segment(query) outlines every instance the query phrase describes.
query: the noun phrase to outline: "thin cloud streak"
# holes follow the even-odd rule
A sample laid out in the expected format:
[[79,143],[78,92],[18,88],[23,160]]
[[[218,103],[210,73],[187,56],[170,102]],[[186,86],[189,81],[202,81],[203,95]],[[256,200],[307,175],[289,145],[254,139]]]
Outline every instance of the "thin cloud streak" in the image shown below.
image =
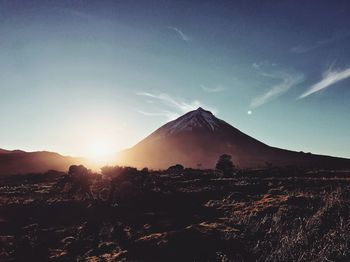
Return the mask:
[[304,93],[298,98],[301,99],[327,88],[337,83],[350,77],[350,68],[340,71],[335,71],[329,70],[323,74],[323,79],[317,83],[313,85]]
[[221,92],[225,90],[226,90],[226,88],[220,85],[212,87],[208,87],[203,85],[201,85],[202,90],[209,93],[214,93]]
[[266,60],[261,62],[256,62],[252,64],[253,69],[255,69],[259,75],[272,79],[279,80],[279,83],[271,87],[268,91],[263,94],[252,99],[250,104],[250,108],[256,108],[261,106],[277,98],[287,92],[291,88],[301,83],[304,79],[304,75],[300,73],[292,72],[286,70],[282,71],[277,71],[276,68],[277,64]]
[[276,76],[268,74],[269,77],[277,78],[281,78],[282,82],[270,88],[267,92],[260,96],[256,97],[252,100],[250,104],[251,108],[256,108],[261,106],[277,98],[288,91],[291,88],[297,85],[303,81],[305,77],[301,74],[283,74]]
[[192,102],[187,102],[183,100],[178,98],[174,98],[167,94],[155,94],[147,92],[138,92],[140,93],[136,93],[136,95],[143,96],[158,100],[160,101],[168,107],[172,108],[176,111],[175,112],[167,110],[160,110],[159,112],[149,113],[151,112],[142,111],[138,110],[139,113],[150,116],[165,116],[169,119],[173,119],[177,117],[181,114],[186,113],[190,111],[195,110],[199,107],[202,107],[213,112],[214,114],[218,111],[216,109],[203,105],[200,101],[196,100],[190,101]]
[[183,31],[176,27],[174,27],[168,26],[167,28],[176,32],[181,39],[186,42],[189,42],[191,40]]
[[174,113],[169,111],[164,110],[159,112],[148,112],[141,110],[135,110],[139,113],[146,116],[165,116],[169,121],[172,120],[173,120],[179,117],[179,114]]
[[199,107],[205,107],[200,101],[196,100],[194,100],[189,103],[179,99],[175,99],[170,96],[167,94],[156,94],[145,92],[140,92],[136,95],[150,97],[154,99],[160,100],[168,106],[170,106],[179,110],[183,113],[185,113],[189,111],[197,109]]
[[252,64],[252,68],[258,70],[260,70],[264,68],[272,68],[278,65],[275,63],[273,63],[268,60],[264,60],[260,62],[255,62]]
[[307,46],[302,45],[298,45],[291,48],[291,52],[297,53],[302,54],[300,53],[305,53],[321,47],[326,46],[333,43],[343,40],[349,37],[350,37],[350,32],[339,32],[335,34],[332,37],[320,40],[311,45]]

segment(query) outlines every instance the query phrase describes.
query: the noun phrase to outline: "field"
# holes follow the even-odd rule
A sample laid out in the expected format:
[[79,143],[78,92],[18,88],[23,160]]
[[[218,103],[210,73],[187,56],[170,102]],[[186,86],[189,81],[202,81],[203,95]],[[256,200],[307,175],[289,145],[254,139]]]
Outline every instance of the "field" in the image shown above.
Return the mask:
[[0,261],[205,261],[350,261],[350,172],[306,172],[295,170],[271,170],[241,171],[230,177],[221,177],[213,171],[188,170],[174,173],[163,171],[124,176],[117,186],[116,196],[112,202],[107,196],[111,189],[110,180],[99,175],[91,175],[91,186],[95,201],[78,194],[68,194],[66,190],[55,190],[53,186],[61,179],[62,173],[55,172],[18,176],[2,177],[0,183]]

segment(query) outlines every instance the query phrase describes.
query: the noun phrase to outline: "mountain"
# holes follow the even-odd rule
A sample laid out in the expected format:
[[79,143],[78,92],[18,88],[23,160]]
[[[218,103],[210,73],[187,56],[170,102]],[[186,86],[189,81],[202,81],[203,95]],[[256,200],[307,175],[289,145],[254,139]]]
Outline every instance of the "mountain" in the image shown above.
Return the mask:
[[43,151],[37,152],[27,152],[19,150],[15,150],[11,151],[10,150],[0,149],[0,175],[8,175],[30,173],[34,173],[45,172],[51,169],[59,171],[66,171],[70,165],[82,162],[82,159],[65,156],[56,153]]
[[274,166],[285,166],[292,165],[319,168],[350,168],[350,159],[339,158],[292,151],[271,147],[243,133],[226,122],[216,117],[209,111],[199,108],[164,125],[134,146],[132,148],[122,151],[119,156],[119,163],[139,167],[162,168],[166,168],[172,165],[179,163],[187,167],[192,167],[213,168],[219,156],[223,154],[230,154],[235,164],[243,168],[263,167],[268,163]]
[[0,154],[6,154],[19,153],[23,153],[26,151],[18,150],[9,150],[1,149],[0,147]]

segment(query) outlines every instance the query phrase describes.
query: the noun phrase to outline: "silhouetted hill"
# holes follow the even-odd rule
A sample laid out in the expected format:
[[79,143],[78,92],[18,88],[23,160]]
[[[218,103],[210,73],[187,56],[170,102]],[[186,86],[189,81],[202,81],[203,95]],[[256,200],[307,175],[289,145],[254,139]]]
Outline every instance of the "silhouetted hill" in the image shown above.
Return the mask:
[[9,150],[1,149],[0,147],[0,154],[5,154],[20,153],[25,153],[25,151],[19,150]]
[[8,150],[0,149],[0,175],[8,175],[30,173],[46,172],[46,171],[51,169],[61,171],[66,171],[70,165],[82,162],[82,159],[65,156],[63,156],[57,153],[43,151],[39,152],[27,152],[19,150],[14,150],[12,151]]
[[232,155],[234,163],[242,167],[262,167],[269,163],[274,166],[284,166],[293,165],[320,168],[346,168],[350,167],[350,160],[335,157],[323,156],[285,150],[269,146],[243,133],[226,122],[215,117],[212,113],[201,108],[198,108],[161,127],[133,147],[120,153],[120,163],[140,167],[165,168],[175,164],[180,163],[187,167],[195,167],[200,164],[204,168],[213,168],[219,156],[224,153]]

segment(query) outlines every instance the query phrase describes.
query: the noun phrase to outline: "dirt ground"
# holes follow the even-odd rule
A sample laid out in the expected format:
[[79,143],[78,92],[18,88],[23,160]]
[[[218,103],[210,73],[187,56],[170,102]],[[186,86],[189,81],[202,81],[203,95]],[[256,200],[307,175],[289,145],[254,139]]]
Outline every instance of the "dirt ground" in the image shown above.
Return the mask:
[[63,174],[56,172],[42,174],[4,177],[0,178],[0,261],[260,261],[350,261],[350,174],[337,172],[317,172],[301,173],[297,175],[269,170],[254,172],[242,172],[232,177],[220,177],[211,171],[194,170],[176,174],[170,174],[166,172],[152,172],[141,180],[147,180],[147,184],[135,189],[132,183],[120,185],[117,198],[110,202],[105,196],[110,188],[110,181],[98,176],[92,179],[91,186],[95,201],[78,194],[68,194],[66,190],[56,191],[53,187]]

